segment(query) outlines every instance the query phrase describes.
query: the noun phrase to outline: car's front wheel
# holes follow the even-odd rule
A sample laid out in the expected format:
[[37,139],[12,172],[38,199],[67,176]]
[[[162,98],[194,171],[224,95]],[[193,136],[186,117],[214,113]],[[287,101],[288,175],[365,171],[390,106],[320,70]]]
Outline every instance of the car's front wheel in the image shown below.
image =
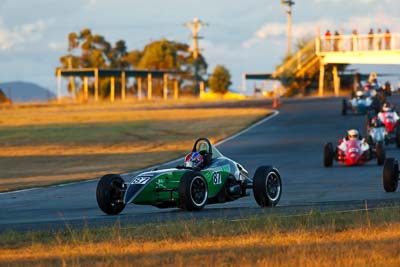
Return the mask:
[[331,167],[333,163],[333,159],[334,155],[333,147],[332,143],[329,142],[324,145],[324,149],[323,162],[325,167]]
[[199,172],[195,172],[189,171],[191,172],[187,172],[182,176],[180,184],[178,188],[179,198],[179,207],[185,210],[190,211],[197,211],[203,209],[207,201],[208,195],[208,186],[206,181],[203,175]]
[[125,208],[125,204],[123,202],[123,189],[124,181],[119,175],[115,174],[107,174],[100,179],[97,185],[96,193],[96,197],[99,208],[105,213],[110,215],[114,215],[118,214]]
[[384,164],[383,173],[383,182],[384,190],[387,192],[395,192],[397,188],[399,176],[398,163],[394,158],[387,158]]
[[383,165],[386,157],[385,151],[383,147],[382,143],[377,143],[376,146],[376,150],[377,164],[379,165]]
[[256,171],[253,180],[253,191],[254,197],[259,206],[263,207],[267,207],[276,206],[281,198],[282,190],[282,183],[279,171],[275,168],[271,166],[260,166]]

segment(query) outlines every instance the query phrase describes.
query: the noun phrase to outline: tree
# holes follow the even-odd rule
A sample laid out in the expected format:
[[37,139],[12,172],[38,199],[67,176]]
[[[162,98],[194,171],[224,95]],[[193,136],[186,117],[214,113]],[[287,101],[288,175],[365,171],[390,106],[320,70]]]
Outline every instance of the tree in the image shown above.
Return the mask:
[[209,80],[209,85],[212,92],[216,93],[220,93],[224,94],[228,91],[228,87],[232,84],[231,81],[231,76],[229,72],[225,67],[221,65],[217,65],[214,70]]
[[[191,88],[193,93],[194,88],[193,78],[194,70],[194,59],[188,44],[171,41],[164,39],[152,42],[146,45],[142,51],[138,50],[129,51],[124,40],[119,40],[112,46],[103,35],[93,34],[90,29],[86,28],[77,33],[73,32],[68,35],[68,54],[59,58],[63,68],[111,68],[126,69],[133,68],[140,69],[161,70],[166,69],[180,71],[183,73],[176,76],[186,88]],[[199,79],[203,79],[207,73],[207,64],[201,53],[197,61],[199,72]],[[104,97],[109,95],[109,79],[100,78],[99,90],[100,96]],[[154,81],[154,94],[162,92],[162,81]],[[67,88],[71,89],[74,88],[75,80],[71,78]],[[89,85],[89,92],[93,94],[93,85]],[[117,78],[116,85],[117,92],[120,83]],[[84,90],[82,82],[79,90]]]

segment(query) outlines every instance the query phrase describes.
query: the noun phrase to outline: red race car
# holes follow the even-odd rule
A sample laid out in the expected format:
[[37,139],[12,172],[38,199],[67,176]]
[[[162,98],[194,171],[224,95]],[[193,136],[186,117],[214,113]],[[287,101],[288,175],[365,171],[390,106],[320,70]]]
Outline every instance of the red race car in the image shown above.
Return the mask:
[[338,145],[334,150],[332,143],[326,143],[324,147],[323,163],[326,168],[332,166],[334,159],[339,162],[347,166],[361,165],[375,158],[377,159],[377,165],[383,165],[385,158],[385,152],[382,143],[377,143],[374,148],[370,147],[368,143],[359,135],[357,130],[353,129],[348,131],[348,135],[344,138],[340,139]]
[[400,119],[398,115],[389,104],[385,103],[383,107],[381,112],[379,112],[377,116],[378,118],[382,123],[385,127],[387,132],[387,137],[385,138],[386,144],[395,142],[398,148],[399,146],[400,148]]

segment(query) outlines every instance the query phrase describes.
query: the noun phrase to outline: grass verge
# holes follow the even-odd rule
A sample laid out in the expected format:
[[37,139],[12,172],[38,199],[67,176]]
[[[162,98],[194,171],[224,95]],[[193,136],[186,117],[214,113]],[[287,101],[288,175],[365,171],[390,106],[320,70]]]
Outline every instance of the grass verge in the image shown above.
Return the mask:
[[209,137],[213,142],[226,138],[266,116],[270,111],[262,108],[200,108],[192,109],[183,107],[179,109],[163,109],[145,108],[138,110],[126,105],[121,107],[117,105],[95,108],[91,110],[73,106],[28,107],[3,110],[0,114],[0,191],[8,191],[30,187],[48,185],[72,181],[96,178],[106,173],[120,173],[143,168],[183,156],[190,150],[194,140],[199,137]]
[[28,233],[8,232],[0,235],[0,264],[19,266],[26,265],[74,265],[109,266],[113,265],[144,266],[265,266],[273,265],[284,266],[400,266],[400,206],[374,210],[337,213],[311,213],[306,215],[282,217],[267,215],[256,216],[243,220],[229,221],[225,220],[172,222],[163,224],[130,225],[123,227],[118,223],[112,227],[76,230],[68,228],[64,231],[52,232],[32,232]]

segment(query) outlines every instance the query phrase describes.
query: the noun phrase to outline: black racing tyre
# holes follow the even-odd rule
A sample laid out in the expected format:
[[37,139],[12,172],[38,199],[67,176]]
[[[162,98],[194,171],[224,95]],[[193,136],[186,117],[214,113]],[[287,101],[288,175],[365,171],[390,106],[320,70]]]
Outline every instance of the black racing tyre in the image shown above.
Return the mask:
[[379,165],[383,165],[386,157],[385,151],[383,147],[383,144],[381,143],[377,143],[376,146],[376,152],[377,164]]
[[123,194],[122,189],[124,181],[119,175],[115,174],[107,174],[100,179],[97,185],[96,193],[96,197],[99,208],[105,213],[110,215],[114,215],[118,214],[125,208],[125,204],[123,202]]
[[366,131],[368,134],[369,127],[370,129],[371,119],[371,115],[367,113],[365,116],[365,123]]
[[280,175],[278,170],[271,166],[262,166],[257,168],[253,180],[253,191],[254,197],[256,201],[260,207],[269,207],[276,206],[281,198],[282,190],[282,183]]
[[382,104],[380,104],[384,102],[384,101],[382,102],[378,99],[377,98],[373,98],[373,102],[372,105],[375,113],[378,114],[380,111],[382,107]]
[[334,156],[333,147],[332,143],[329,142],[325,144],[324,149],[324,154],[323,159],[324,163],[324,167],[331,167],[333,164],[333,158]]
[[399,126],[397,126],[395,132],[395,139],[396,147],[399,148],[400,148],[400,130]]
[[190,211],[197,211],[203,209],[206,204],[208,197],[208,186],[206,180],[203,175],[199,172],[188,171],[182,176],[180,184],[178,188],[179,198],[179,207],[185,210]]
[[347,108],[348,110],[347,103],[346,99],[343,99],[342,102],[342,115],[346,115],[347,113]]
[[399,173],[398,166],[398,162],[393,158],[387,158],[384,164],[383,173],[383,186],[385,191],[388,192],[395,192],[397,188],[398,184],[398,177]]
[[366,139],[367,143],[371,146],[372,146],[374,142],[373,143],[373,139],[372,136],[368,134],[367,138]]

